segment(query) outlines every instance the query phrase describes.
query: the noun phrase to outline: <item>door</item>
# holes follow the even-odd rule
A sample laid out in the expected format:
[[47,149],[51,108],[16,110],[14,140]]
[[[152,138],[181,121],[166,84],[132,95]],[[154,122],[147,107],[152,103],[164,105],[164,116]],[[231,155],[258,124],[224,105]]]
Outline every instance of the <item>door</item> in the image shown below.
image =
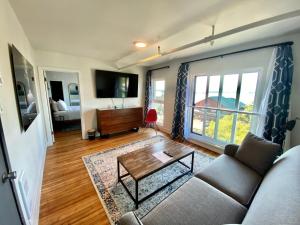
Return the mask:
[[1,121],[0,119],[0,176],[1,174],[0,181],[0,224],[11,225],[20,225],[24,224],[22,223],[16,200],[16,197],[13,188],[12,183],[12,179],[15,179],[16,175],[12,173],[8,173],[8,163],[6,159],[5,150],[6,152]]
[[50,81],[51,90],[52,98],[53,100],[57,101],[61,99],[62,100],[64,100],[63,87],[62,82],[60,81]]

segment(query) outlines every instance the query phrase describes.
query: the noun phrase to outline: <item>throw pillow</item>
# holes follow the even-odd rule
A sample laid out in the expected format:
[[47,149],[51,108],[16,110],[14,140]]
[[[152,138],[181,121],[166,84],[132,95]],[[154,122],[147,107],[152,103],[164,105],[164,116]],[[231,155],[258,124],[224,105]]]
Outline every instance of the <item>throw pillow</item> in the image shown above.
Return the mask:
[[257,136],[249,132],[246,136],[242,143],[239,147],[237,152],[235,156],[235,158],[256,171],[261,175],[264,176],[266,173],[271,167],[276,158],[279,154],[281,147],[279,144],[273,143]]
[[51,103],[51,108],[53,112],[58,112],[59,111],[57,102],[53,100],[51,100],[50,105]]
[[68,109],[67,105],[66,104],[63,100],[59,100],[57,103],[57,104],[59,111],[67,111]]

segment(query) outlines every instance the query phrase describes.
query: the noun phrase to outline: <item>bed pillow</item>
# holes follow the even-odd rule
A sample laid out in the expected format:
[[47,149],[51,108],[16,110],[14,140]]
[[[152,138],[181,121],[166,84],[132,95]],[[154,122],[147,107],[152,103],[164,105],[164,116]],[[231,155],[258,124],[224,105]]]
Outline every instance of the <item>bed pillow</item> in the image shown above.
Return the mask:
[[36,107],[36,103],[34,102],[33,102],[28,106],[27,111],[27,113],[37,113]]
[[256,171],[261,175],[264,176],[267,171],[272,167],[273,163],[279,154],[282,147],[278,144],[273,143],[257,136],[249,132],[246,136],[242,143],[239,147],[235,155],[235,158]]
[[67,105],[66,104],[63,100],[59,100],[57,103],[57,104],[59,111],[67,111],[68,109]]
[[53,112],[58,112],[59,111],[57,102],[53,100],[51,100],[50,105],[51,103],[51,108]]

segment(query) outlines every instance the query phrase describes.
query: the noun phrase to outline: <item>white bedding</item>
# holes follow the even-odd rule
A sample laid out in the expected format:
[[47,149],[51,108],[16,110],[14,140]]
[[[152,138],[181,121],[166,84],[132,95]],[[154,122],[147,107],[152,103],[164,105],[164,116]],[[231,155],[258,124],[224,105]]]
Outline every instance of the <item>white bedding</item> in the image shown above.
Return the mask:
[[81,119],[80,114],[80,106],[68,106],[68,110],[66,111],[60,111],[54,112],[54,117],[56,121],[60,121],[75,120]]

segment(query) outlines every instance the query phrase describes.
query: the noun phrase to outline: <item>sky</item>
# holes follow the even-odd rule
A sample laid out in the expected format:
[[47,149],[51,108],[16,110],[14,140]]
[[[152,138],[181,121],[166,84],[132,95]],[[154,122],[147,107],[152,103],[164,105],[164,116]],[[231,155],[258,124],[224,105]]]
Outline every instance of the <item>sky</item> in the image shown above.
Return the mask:
[[[252,73],[242,73],[242,79],[240,97],[240,102],[247,104],[253,104],[255,96],[256,87],[258,76],[258,72]],[[238,74],[230,74],[228,75],[224,75],[223,86],[222,96],[228,98],[236,98],[236,94],[238,83]],[[195,103],[204,99],[205,97],[207,81],[208,81],[208,76],[197,76],[196,79],[196,86]],[[214,96],[218,96],[220,84],[220,75],[211,75],[209,83],[209,91],[208,96],[210,97]]]

